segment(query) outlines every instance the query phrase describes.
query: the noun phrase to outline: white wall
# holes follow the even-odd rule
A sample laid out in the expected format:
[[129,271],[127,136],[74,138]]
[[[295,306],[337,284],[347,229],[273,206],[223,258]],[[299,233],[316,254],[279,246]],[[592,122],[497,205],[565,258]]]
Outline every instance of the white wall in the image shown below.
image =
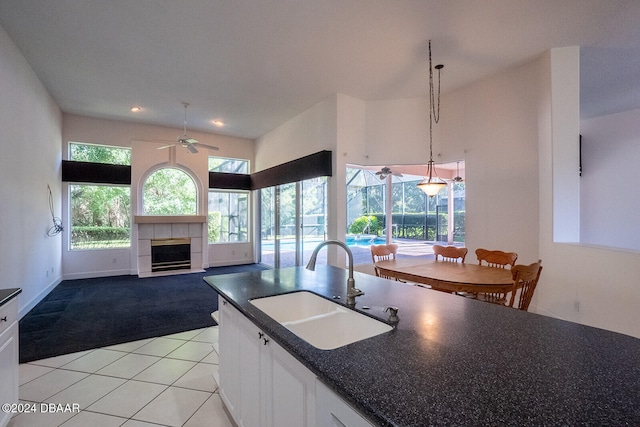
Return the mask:
[[581,226],[580,239],[581,243],[600,245],[640,251],[640,193],[637,189],[637,184],[640,180],[640,109],[629,111],[581,121],[583,171],[581,179]]
[[324,150],[334,150],[336,145],[337,95],[333,95],[316,104],[275,129],[257,139],[255,146],[255,171],[259,171]]
[[518,263],[532,263],[538,259],[538,114],[537,94],[541,88],[536,61],[507,70],[477,83],[445,95],[441,103],[440,137],[434,140],[434,155],[438,162],[465,159],[466,204],[465,240],[474,260],[476,248],[496,249],[518,253]]
[[[188,172],[195,179],[200,191],[198,204],[199,214],[206,214],[208,183],[208,157],[211,153],[217,156],[247,159],[253,164],[253,154],[254,144],[252,140],[202,132],[190,131],[188,135],[202,143],[219,147],[219,151],[200,150],[196,155],[181,147],[159,150],[156,148],[164,144],[144,141],[168,140],[173,141],[183,134],[183,130],[123,121],[108,120],[65,114],[63,118],[62,145],[64,158],[68,158],[68,142],[78,142],[100,144],[115,146],[132,147],[132,215],[141,214],[140,187],[149,173],[161,166],[175,166]],[[137,274],[137,236],[133,226],[132,249],[122,249],[91,251],[68,251],[68,235],[63,238],[63,269],[65,278],[95,277],[124,274]],[[203,251],[205,262],[204,267],[248,263],[253,262],[253,254],[248,243],[230,243],[204,246]],[[68,221],[67,206],[67,184],[63,185],[64,218]]]
[[[346,200],[346,164],[351,163],[362,164],[363,159],[367,159],[366,144],[366,102],[343,94],[333,94],[257,140],[256,145],[256,170],[261,170],[323,150],[332,150],[333,176],[328,179],[328,239],[344,239],[346,232],[346,212],[344,200]],[[345,266],[345,254],[334,245],[327,248],[328,258],[333,265]]]
[[0,230],[0,288],[22,287],[22,293],[19,297],[20,316],[25,314],[61,280],[61,235],[47,237],[47,231],[53,224],[50,212],[47,185],[52,188],[54,215],[61,216],[60,154],[61,112],[22,55],[4,30],[0,27],[0,117],[0,130],[2,150],[0,157],[0,216],[2,223]]
[[[576,171],[577,159],[557,157],[556,147],[563,143],[570,146],[565,155],[575,146],[575,137],[568,134],[559,135],[551,131],[541,135],[540,144],[541,167],[540,172],[541,203],[540,224],[540,255],[543,260],[545,283],[535,297],[539,311],[572,321],[640,337],[640,325],[638,321],[637,308],[640,304],[640,287],[637,279],[640,275],[640,253],[629,252],[554,241],[553,227],[557,218],[554,211],[558,208],[550,203],[558,191],[567,190],[567,182],[560,182],[553,172],[558,167],[564,166],[567,170]],[[546,91],[546,103],[541,104],[541,108],[551,112],[548,116],[550,122],[560,122],[560,118],[572,117],[571,122],[566,123],[567,128],[579,133],[579,106],[577,90],[573,85],[552,85],[550,81],[557,77],[562,81],[579,79],[579,55],[575,48],[552,49],[545,57],[545,78],[550,82],[545,86],[554,88],[556,92],[553,97]],[[573,182],[573,192],[580,193],[578,186]],[[546,128],[556,129],[549,123]],[[574,204],[579,200],[574,194]]]
[[[442,97],[442,119],[434,133],[434,158],[438,163],[464,159],[466,164],[467,216],[466,231],[467,245],[472,251],[479,247],[517,251],[520,263],[531,263],[541,257],[544,269],[530,311],[536,312],[640,337],[640,324],[637,320],[637,308],[640,304],[640,287],[636,284],[640,273],[640,254],[556,242],[574,238],[580,198],[577,177],[577,134],[579,130],[579,62],[578,48],[562,48],[547,52],[529,63],[502,72]],[[363,120],[363,103],[365,128],[352,124],[350,129],[359,129],[349,138],[336,137],[337,158],[345,157],[347,163],[379,164],[416,163],[416,157],[426,161],[428,154],[428,104],[419,100],[404,100],[357,102],[339,96],[335,101],[325,100],[261,139],[256,159],[257,164],[272,166],[322,149],[332,149],[331,145],[300,150],[300,145],[308,141],[318,141],[317,135],[332,135],[334,130],[341,136],[342,123]],[[345,211],[345,197],[336,190],[343,182],[334,183],[331,202],[337,212]],[[338,105],[337,127],[330,113],[334,104]],[[344,162],[337,160],[336,167],[341,168]],[[338,170],[335,181],[342,179]]]

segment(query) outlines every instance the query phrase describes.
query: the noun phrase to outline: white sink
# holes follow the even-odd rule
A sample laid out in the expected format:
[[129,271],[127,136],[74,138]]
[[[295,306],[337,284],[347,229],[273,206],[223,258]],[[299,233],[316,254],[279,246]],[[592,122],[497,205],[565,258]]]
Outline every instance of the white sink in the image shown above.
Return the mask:
[[325,350],[333,349],[387,332],[393,329],[390,325],[352,310],[307,291],[301,291],[276,296],[254,299],[249,302],[281,324],[305,341],[317,348]]

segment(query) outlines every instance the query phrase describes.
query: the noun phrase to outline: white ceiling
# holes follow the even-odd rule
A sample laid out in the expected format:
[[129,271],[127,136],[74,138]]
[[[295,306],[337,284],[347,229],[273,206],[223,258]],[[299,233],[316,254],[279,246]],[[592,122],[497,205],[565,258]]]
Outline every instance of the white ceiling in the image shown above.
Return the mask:
[[[189,102],[188,128],[252,138],[261,136],[336,91],[365,100],[426,97],[428,92],[428,39],[433,39],[433,63],[443,63],[442,87],[447,92],[488,76],[503,68],[522,64],[552,47],[583,46],[583,117],[640,107],[640,24],[640,0],[193,0],[1,0],[0,5],[0,25],[7,31],[64,112],[182,127],[184,101]],[[222,117],[228,124],[221,131],[209,121]],[[134,115],[129,110],[132,105],[140,105],[144,110]]]

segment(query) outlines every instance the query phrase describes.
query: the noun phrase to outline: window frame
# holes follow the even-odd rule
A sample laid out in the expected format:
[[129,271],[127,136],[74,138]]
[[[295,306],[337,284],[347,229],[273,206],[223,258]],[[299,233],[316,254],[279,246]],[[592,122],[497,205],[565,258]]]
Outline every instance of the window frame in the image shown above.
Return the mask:
[[[231,190],[215,188],[210,188],[207,193],[207,226],[208,230],[207,235],[207,243],[210,245],[232,244],[243,243],[250,243],[252,239],[251,238],[251,191],[245,190]],[[241,230],[237,233],[238,237],[243,232],[246,236],[246,240],[226,241],[213,241],[209,240],[210,231],[209,230],[212,212],[210,209],[211,196],[216,193],[228,195],[237,194],[246,195],[246,207],[244,215],[247,215],[244,219],[246,226],[246,231]],[[230,229],[228,222],[230,221],[230,216],[227,214],[227,230]]]
[[[149,171],[142,182],[140,190],[140,211],[142,215],[159,216],[187,216],[198,215],[200,198],[199,193],[199,189],[197,181],[189,172],[175,165],[163,165],[159,167]],[[194,208],[192,212],[155,213],[146,211],[145,196],[145,191],[149,180],[154,174],[167,170],[175,170],[185,175],[193,185],[193,188],[195,193]]]
[[[208,156],[207,162],[207,166],[208,172],[230,173],[233,174],[249,174],[251,169],[250,168],[250,162],[248,159],[238,158],[219,156]],[[246,172],[239,172],[224,170],[214,170],[210,168],[210,163],[211,159],[218,159],[236,161],[241,162],[246,164]]]

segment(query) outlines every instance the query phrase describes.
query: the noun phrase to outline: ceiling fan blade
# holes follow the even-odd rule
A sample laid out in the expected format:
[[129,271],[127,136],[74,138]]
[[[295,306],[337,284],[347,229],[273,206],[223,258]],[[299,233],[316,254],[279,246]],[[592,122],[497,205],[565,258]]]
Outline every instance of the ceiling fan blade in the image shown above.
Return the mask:
[[207,148],[211,150],[218,151],[219,149],[219,147],[215,146],[213,146],[196,142],[196,143],[193,144],[199,146],[197,147],[202,147]]
[[198,151],[194,145],[195,144],[191,144],[193,143],[186,145],[186,148],[192,153],[198,153]]
[[199,142],[195,139],[191,138],[184,138],[183,141],[189,144],[195,144]]
[[169,148],[175,145],[173,144],[169,144],[171,145],[160,146],[162,147],[158,147],[156,148],[160,150],[161,149],[163,149]]

